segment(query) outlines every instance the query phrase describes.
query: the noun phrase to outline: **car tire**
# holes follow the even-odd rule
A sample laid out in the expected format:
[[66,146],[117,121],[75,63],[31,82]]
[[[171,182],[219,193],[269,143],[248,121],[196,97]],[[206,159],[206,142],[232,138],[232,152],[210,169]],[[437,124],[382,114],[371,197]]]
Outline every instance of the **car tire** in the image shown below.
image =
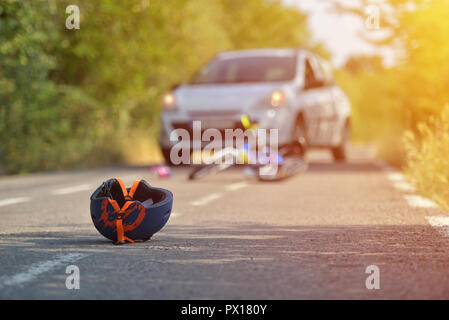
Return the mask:
[[336,162],[346,162],[347,160],[348,149],[350,136],[350,130],[348,122],[344,127],[342,134],[342,140],[338,146],[331,149],[333,157]]
[[170,153],[171,149],[169,148],[162,148],[161,146],[161,152],[164,160],[166,164],[170,166],[174,166],[174,165],[170,159]]
[[292,136],[292,150],[297,154],[299,154],[304,157],[307,149],[307,143],[305,127],[301,118],[297,118],[299,119],[296,121]]

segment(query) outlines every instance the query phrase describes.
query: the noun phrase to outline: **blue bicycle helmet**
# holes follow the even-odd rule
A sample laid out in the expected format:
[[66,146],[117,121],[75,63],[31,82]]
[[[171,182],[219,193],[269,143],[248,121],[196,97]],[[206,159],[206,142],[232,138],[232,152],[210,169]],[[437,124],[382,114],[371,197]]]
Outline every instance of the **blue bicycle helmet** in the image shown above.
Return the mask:
[[161,230],[167,222],[171,213],[173,202],[173,194],[169,191],[165,189],[151,187],[145,180],[136,180],[133,184],[131,188],[126,188],[121,180],[117,178],[113,178],[106,181],[94,191],[90,198],[91,202],[90,208],[92,220],[97,230],[105,237],[111,240],[116,244],[122,244],[128,242],[134,243],[135,240],[147,241],[157,232]]

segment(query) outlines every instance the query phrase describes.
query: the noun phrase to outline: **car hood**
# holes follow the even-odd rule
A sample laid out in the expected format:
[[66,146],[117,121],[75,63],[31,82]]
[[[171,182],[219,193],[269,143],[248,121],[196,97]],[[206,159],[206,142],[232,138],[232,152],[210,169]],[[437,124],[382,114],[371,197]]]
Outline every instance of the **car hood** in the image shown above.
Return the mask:
[[267,98],[271,92],[282,87],[280,83],[272,84],[267,84],[244,84],[222,85],[185,85],[178,88],[175,93],[178,103],[178,108],[190,112],[207,112],[222,111],[227,113],[240,112],[254,106],[260,101]]

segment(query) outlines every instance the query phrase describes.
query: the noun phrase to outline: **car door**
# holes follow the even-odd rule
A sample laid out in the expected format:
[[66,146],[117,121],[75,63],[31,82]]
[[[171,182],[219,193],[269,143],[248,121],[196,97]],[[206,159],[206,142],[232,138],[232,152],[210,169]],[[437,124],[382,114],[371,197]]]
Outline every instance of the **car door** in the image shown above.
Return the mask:
[[338,108],[338,88],[332,74],[332,72],[330,64],[317,57],[316,61],[322,75],[320,77],[324,81],[322,90],[326,100],[323,106],[323,117],[321,121],[323,136],[322,144],[329,146],[335,145],[336,142],[340,141],[341,128],[340,123],[341,117],[339,116],[341,113]]
[[304,84],[301,93],[301,102],[303,105],[304,114],[306,122],[307,139],[310,146],[324,146],[328,145],[332,135],[333,128],[330,120],[333,114],[332,97],[328,87],[326,85],[324,79],[324,75],[316,59],[313,55],[307,55],[304,60],[303,70]]

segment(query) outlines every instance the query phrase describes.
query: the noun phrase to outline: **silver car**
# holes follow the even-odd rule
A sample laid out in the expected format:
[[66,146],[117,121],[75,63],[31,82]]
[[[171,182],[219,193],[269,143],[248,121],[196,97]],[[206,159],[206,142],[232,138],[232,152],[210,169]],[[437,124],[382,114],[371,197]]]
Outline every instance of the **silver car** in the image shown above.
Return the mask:
[[171,132],[175,129],[192,130],[192,122],[199,119],[205,128],[215,128],[221,130],[241,127],[241,115],[245,114],[262,128],[270,129],[278,128],[278,146],[287,145],[298,139],[303,139],[307,148],[327,148],[331,150],[335,160],[342,161],[346,160],[350,125],[350,102],[333,78],[330,65],[315,54],[305,49],[258,49],[254,50],[230,51],[221,53],[197,73],[189,83],[177,86],[164,97],[164,105],[161,117],[160,147],[166,161],[170,163],[170,148],[178,142],[169,140]]

